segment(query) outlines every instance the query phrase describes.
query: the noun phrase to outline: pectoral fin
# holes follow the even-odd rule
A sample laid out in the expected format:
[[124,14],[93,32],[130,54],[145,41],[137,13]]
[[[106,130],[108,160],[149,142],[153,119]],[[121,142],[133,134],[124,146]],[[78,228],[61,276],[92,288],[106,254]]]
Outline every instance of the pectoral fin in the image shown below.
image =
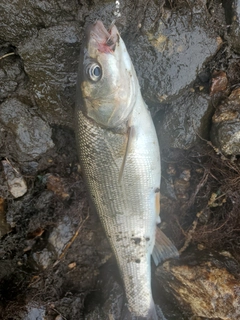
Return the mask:
[[154,262],[156,266],[162,262],[168,259],[173,258],[177,258],[180,256],[179,255],[178,251],[174,245],[162,231],[157,227],[156,228],[156,234],[155,245],[153,249],[152,255]]
[[131,144],[134,136],[134,128],[135,127],[131,126],[128,128],[127,137],[126,147],[125,151],[122,164],[120,169],[119,176],[119,182],[121,182],[124,170],[125,164],[126,166],[127,157],[129,153],[131,148]]

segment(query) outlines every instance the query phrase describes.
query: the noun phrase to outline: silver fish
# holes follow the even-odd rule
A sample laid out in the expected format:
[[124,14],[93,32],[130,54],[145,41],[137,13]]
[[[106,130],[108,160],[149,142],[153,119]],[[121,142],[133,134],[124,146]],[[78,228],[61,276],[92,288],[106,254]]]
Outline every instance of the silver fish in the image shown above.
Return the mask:
[[[114,24],[108,32],[100,20],[87,28],[80,58],[77,87],[76,122],[76,134],[80,165],[82,169],[89,196],[100,218],[116,258],[123,281],[129,310],[131,314],[126,319],[158,319],[153,301],[151,287],[151,253],[156,264],[165,259],[177,256],[177,250],[170,241],[155,225],[160,222],[160,156],[158,140],[151,116],[142,98],[138,81],[134,68],[124,43]],[[154,242],[156,233],[158,241]]]

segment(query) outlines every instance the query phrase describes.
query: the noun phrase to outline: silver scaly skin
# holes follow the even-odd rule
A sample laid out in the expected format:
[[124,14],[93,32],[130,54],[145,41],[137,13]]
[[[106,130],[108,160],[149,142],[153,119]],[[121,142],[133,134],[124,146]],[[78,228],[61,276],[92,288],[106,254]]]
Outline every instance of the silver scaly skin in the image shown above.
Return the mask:
[[142,98],[135,71],[125,46],[115,26],[107,32],[102,22],[98,21],[87,29],[85,40],[80,57],[77,90],[76,121],[76,135],[80,164],[90,198],[100,218],[116,258],[124,284],[129,310],[136,318],[157,320],[157,316],[152,297],[151,286],[151,263],[150,259],[155,242],[156,224],[160,222],[159,216],[160,158],[158,140],[150,114]]

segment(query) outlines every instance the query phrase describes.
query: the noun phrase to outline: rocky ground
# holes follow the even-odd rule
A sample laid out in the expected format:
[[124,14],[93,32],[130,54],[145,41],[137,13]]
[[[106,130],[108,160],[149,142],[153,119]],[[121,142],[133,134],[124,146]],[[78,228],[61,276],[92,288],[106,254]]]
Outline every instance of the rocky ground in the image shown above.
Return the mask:
[[[77,158],[73,126],[73,110],[75,98],[78,57],[84,30],[87,23],[100,19],[108,26],[114,18],[115,2],[106,0],[99,1],[77,0],[16,0],[10,1],[0,0],[0,186],[0,318],[4,320],[73,320],[84,319],[93,320],[120,319],[126,302],[117,266],[97,216],[89,208]],[[161,228],[174,242],[180,253],[179,261],[168,261],[152,270],[154,299],[168,320],[221,319],[227,320],[240,319],[240,157],[240,24],[240,0],[161,0],[135,1],[121,0],[121,17],[116,23],[126,44],[137,72],[143,95],[151,111],[159,138],[162,153]]]

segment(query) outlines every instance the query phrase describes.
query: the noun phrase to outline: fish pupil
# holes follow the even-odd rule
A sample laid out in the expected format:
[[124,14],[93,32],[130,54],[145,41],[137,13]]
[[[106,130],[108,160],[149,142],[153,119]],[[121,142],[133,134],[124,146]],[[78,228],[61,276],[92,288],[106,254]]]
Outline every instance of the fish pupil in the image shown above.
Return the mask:
[[96,66],[93,71],[94,75],[97,77],[99,77],[101,73],[100,68],[101,67]]

